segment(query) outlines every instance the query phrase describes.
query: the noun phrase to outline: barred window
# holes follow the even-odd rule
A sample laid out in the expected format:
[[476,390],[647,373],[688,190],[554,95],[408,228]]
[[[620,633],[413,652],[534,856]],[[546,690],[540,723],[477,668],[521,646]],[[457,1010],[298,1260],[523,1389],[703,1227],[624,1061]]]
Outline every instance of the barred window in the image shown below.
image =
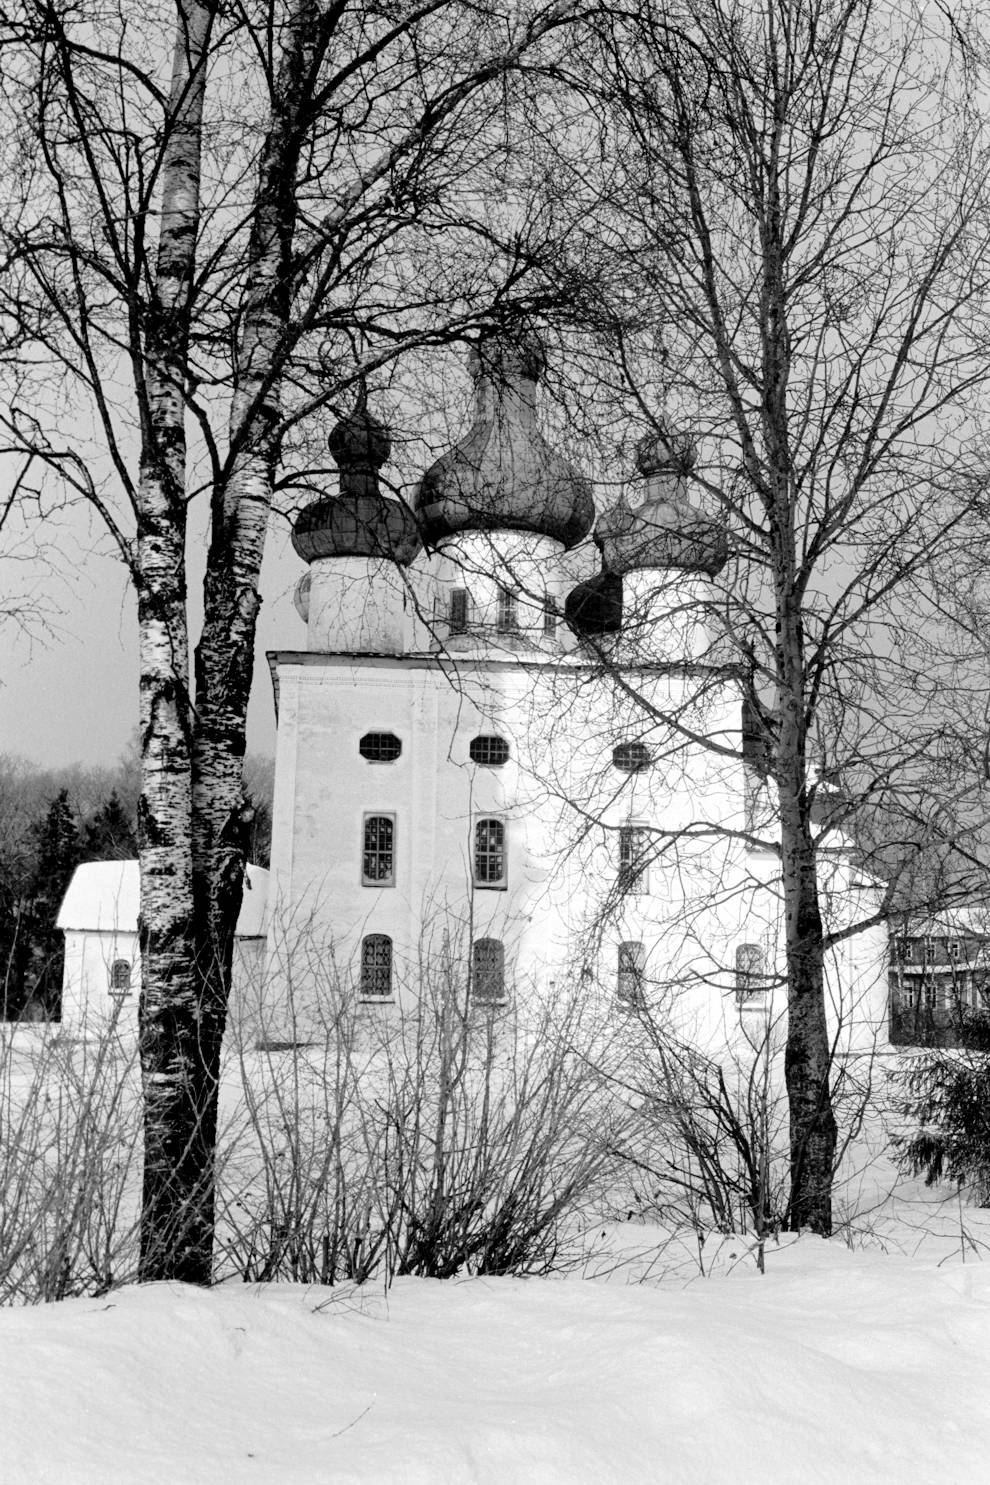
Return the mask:
[[485,817],[476,822],[474,830],[474,846],[473,857],[475,886],[483,887],[505,887],[507,878],[506,835],[504,822],[499,818]]
[[363,829],[362,885],[383,887],[394,885],[394,845],[395,829],[394,816],[381,814],[365,815]]
[[390,732],[369,732],[360,739],[359,750],[361,756],[371,762],[393,762],[401,755],[402,747],[401,740]]
[[362,940],[360,992],[363,999],[384,999],[392,996],[392,940],[387,935],[372,934]]
[[618,769],[627,773],[634,773],[646,770],[651,765],[651,758],[648,748],[641,742],[618,744],[613,750],[612,757],[613,765]]
[[467,589],[457,588],[452,590],[450,595],[449,630],[451,634],[463,634],[467,632],[469,619],[469,602]]
[[735,953],[735,989],[737,1003],[741,1006],[748,1003],[761,1002],[765,997],[767,988],[763,952],[758,944],[745,943],[737,946]]
[[503,766],[508,760],[510,753],[508,742],[502,738],[494,735],[480,735],[471,740],[469,747],[470,759],[477,764],[493,767]]
[[484,1004],[495,1004],[505,999],[504,972],[504,947],[500,940],[480,939],[473,944],[471,997],[472,1001]]
[[619,890],[624,893],[645,893],[649,891],[649,864],[650,832],[641,825],[631,824],[619,828]]
[[637,941],[627,941],[619,944],[618,949],[617,984],[617,999],[627,1005],[642,1005],[645,962],[644,943]]
[[123,959],[117,959],[111,964],[109,980],[109,989],[113,992],[125,994],[130,992],[132,968],[130,961]]
[[502,632],[515,631],[518,626],[517,601],[516,594],[504,588],[499,588],[497,604],[497,629]]

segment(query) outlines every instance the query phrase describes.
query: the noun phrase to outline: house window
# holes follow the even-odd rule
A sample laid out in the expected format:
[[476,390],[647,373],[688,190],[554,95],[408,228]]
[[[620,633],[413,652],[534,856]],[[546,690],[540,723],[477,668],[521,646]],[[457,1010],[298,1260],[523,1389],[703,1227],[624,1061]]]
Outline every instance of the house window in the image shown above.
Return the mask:
[[483,1004],[495,1004],[505,999],[504,973],[504,947],[500,940],[480,939],[473,944],[471,999],[475,1002]]
[[391,732],[369,732],[360,739],[359,746],[360,755],[369,762],[388,763],[393,762],[400,756],[402,749],[401,740]]
[[617,998],[619,1002],[628,1005],[642,1005],[645,962],[644,944],[638,941],[628,941],[618,944],[617,987]]
[[508,760],[510,751],[507,741],[498,736],[490,735],[480,735],[471,740],[469,747],[470,759],[477,764],[492,767],[498,767],[504,765]]
[[362,884],[368,886],[394,886],[394,846],[395,828],[394,815],[374,814],[364,816],[363,838]]
[[650,753],[645,745],[639,741],[617,745],[613,750],[612,757],[613,765],[621,771],[628,773],[640,772],[649,768],[651,761]]
[[924,941],[924,957],[926,962],[934,962],[936,958],[936,944],[934,938],[926,937]]
[[950,960],[957,963],[961,957],[961,942],[957,939],[949,941],[948,947]]
[[895,942],[895,957],[896,961],[904,964],[908,964],[912,962],[913,954],[913,949],[911,941],[907,939],[902,939]]
[[474,828],[474,844],[473,857],[475,886],[489,888],[505,888],[507,881],[506,836],[504,821],[497,818],[485,817],[477,821]]
[[619,828],[619,890],[624,893],[645,893],[649,891],[649,856],[650,832],[641,825],[631,824]]
[[498,592],[496,626],[499,632],[515,631],[518,627],[517,598],[515,593],[501,587]]
[[449,630],[451,634],[464,634],[468,631],[469,609],[468,593],[466,589],[457,588],[450,591]]
[[735,990],[737,1003],[741,1006],[764,1001],[766,994],[765,970],[763,953],[759,945],[745,942],[737,947],[735,953]]
[[360,994],[363,999],[390,999],[392,992],[392,941],[388,936],[380,934],[370,934],[362,940]]
[[110,969],[109,984],[110,991],[120,994],[130,993],[132,968],[130,961],[123,959],[118,959],[113,961]]

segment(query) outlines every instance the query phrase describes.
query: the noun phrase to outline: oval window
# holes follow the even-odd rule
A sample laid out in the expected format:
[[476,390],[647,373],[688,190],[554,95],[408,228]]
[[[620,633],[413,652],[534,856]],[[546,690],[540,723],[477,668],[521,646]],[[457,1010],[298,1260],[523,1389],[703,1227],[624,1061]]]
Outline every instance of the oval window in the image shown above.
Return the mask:
[[619,744],[613,750],[612,757],[613,765],[618,769],[627,773],[633,773],[643,771],[649,767],[651,763],[650,753],[646,746],[640,742]]
[[469,751],[471,760],[480,765],[497,767],[507,763],[509,756],[509,744],[499,736],[485,735],[480,735],[471,740]]
[[384,732],[370,732],[362,737],[359,744],[359,753],[368,761],[382,763],[395,761],[401,754],[402,744],[399,738],[393,734]]

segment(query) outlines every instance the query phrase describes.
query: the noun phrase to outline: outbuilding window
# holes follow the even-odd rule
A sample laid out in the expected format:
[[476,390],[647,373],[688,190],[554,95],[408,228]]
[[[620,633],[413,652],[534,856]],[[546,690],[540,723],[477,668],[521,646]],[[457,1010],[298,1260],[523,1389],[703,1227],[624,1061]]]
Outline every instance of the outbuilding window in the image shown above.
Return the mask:
[[737,946],[735,953],[735,990],[737,1003],[741,1006],[748,1004],[761,1003],[765,1000],[767,987],[763,952],[758,944],[745,943]]
[[394,886],[395,880],[394,868],[395,826],[394,816],[387,814],[369,814],[364,817],[363,836],[362,884],[367,886],[384,887]]
[[386,934],[370,934],[362,940],[360,994],[363,999],[386,999],[392,996],[392,940]]
[[110,991],[119,994],[130,994],[132,969],[130,961],[125,959],[115,959],[110,967],[109,986]]
[[504,969],[504,948],[501,941],[486,938],[477,940],[473,944],[471,1001],[481,1004],[497,1004],[505,999]]
[[505,888],[507,880],[506,832],[504,822],[496,817],[485,817],[476,821],[474,829],[473,854],[473,871],[475,886],[485,888]]

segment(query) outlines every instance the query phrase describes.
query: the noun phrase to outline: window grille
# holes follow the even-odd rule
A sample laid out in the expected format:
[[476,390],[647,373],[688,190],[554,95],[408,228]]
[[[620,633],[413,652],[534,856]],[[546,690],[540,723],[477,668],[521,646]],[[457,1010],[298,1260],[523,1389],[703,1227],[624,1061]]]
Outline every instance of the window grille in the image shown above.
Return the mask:
[[471,740],[469,747],[469,753],[471,760],[477,764],[493,767],[503,766],[508,760],[510,753],[508,742],[502,738],[494,735],[480,735]]
[[450,600],[449,623],[449,630],[451,634],[463,634],[467,632],[469,614],[467,589],[458,588],[451,591]]
[[365,815],[363,831],[363,849],[362,882],[364,886],[394,886],[394,838],[395,834],[394,817],[390,815]]
[[620,1002],[629,1005],[642,1005],[645,962],[644,944],[638,941],[627,941],[619,944],[618,949],[617,982],[617,997]]
[[109,981],[110,991],[125,994],[131,991],[131,981],[132,967],[130,961],[123,959],[116,959],[111,965]]
[[649,831],[642,826],[631,824],[619,828],[619,890],[624,893],[644,893],[649,891]]
[[517,598],[515,594],[505,589],[500,589],[498,594],[496,626],[499,632],[515,631],[518,627]]
[[766,986],[764,957],[760,945],[749,943],[738,945],[735,952],[735,990],[737,1002],[740,1006],[763,1001],[766,995]]
[[393,762],[401,755],[402,747],[401,740],[390,732],[369,732],[360,739],[359,750],[361,756],[369,762]]
[[483,1004],[495,1004],[505,999],[504,974],[504,948],[502,942],[494,939],[479,939],[473,944],[471,1000]]
[[646,770],[651,765],[651,756],[646,746],[640,742],[618,744],[613,750],[612,757],[613,765],[618,769],[627,773],[634,773]]
[[365,937],[362,942],[360,992],[363,999],[381,999],[390,998],[392,993],[392,941],[387,935],[373,934]]
[[487,887],[503,887],[506,883],[507,875],[505,827],[503,821],[497,818],[486,817],[478,820],[475,825],[474,836],[474,878],[476,886]]

